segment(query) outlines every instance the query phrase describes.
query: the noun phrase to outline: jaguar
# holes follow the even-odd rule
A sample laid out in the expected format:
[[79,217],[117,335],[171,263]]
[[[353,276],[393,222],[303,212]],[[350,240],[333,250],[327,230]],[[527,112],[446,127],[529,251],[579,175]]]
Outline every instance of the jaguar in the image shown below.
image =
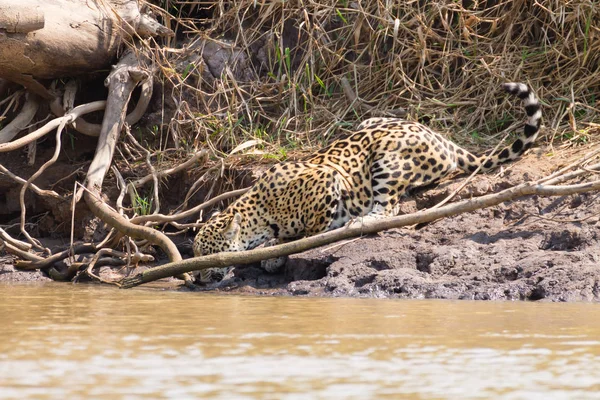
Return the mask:
[[[275,165],[263,174],[249,190],[222,212],[213,216],[199,229],[193,244],[194,254],[198,256],[227,251],[240,251],[252,249],[266,242],[288,241],[341,227],[351,220],[361,218],[379,218],[395,215],[402,195],[412,188],[433,184],[457,169],[466,173],[489,171],[502,163],[517,159],[532,146],[538,134],[542,115],[540,102],[533,91],[524,83],[504,83],[502,89],[523,101],[527,117],[522,134],[508,146],[491,155],[475,155],[455,144],[421,123],[395,118],[370,118],[361,123],[355,132],[345,138],[336,140],[303,162],[285,162]],[[220,281],[232,267],[201,270],[200,282]],[[268,260],[262,266],[272,273],[281,263]]]

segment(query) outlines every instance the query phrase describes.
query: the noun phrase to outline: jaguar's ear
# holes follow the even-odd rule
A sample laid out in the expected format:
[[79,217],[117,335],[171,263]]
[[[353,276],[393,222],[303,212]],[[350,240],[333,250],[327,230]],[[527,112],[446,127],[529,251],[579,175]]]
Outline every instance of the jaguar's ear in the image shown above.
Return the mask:
[[222,212],[221,211],[219,208],[215,208],[211,210],[209,214],[208,212],[208,219],[210,219],[217,215],[218,215]]
[[227,239],[231,240],[238,236],[241,229],[242,215],[236,212],[233,217],[228,224],[222,231],[223,236]]

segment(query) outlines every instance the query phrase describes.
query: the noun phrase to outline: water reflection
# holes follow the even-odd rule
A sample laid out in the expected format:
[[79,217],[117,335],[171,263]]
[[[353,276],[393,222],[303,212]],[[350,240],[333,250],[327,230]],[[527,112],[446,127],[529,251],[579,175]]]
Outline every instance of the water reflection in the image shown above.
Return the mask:
[[0,393],[2,398],[119,398],[167,397],[307,399],[320,398],[471,398],[597,398],[600,387],[600,309],[594,304],[515,303],[284,298],[224,296],[143,289],[126,291],[87,285],[44,284],[36,285],[0,286]]

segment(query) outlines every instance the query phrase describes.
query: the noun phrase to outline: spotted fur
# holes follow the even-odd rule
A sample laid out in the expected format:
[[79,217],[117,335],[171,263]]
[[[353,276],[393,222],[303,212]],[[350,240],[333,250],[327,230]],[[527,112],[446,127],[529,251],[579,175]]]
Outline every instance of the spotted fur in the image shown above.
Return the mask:
[[[346,138],[335,141],[304,162],[288,162],[275,165],[262,176],[249,191],[228,207],[224,212],[213,217],[202,226],[194,241],[194,252],[196,256],[226,251],[240,251],[254,248],[272,239],[291,240],[341,227],[353,217],[382,217],[394,215],[400,198],[408,189],[433,183],[457,169],[470,173],[476,170],[487,171],[502,163],[516,159],[531,147],[537,136],[541,120],[541,106],[534,92],[522,83],[507,83],[502,86],[507,92],[523,100],[527,118],[522,135],[509,146],[489,157],[473,155],[422,124],[393,118],[371,118],[361,123],[357,131]],[[201,281],[206,282],[223,277],[227,269],[215,268],[202,271]]]

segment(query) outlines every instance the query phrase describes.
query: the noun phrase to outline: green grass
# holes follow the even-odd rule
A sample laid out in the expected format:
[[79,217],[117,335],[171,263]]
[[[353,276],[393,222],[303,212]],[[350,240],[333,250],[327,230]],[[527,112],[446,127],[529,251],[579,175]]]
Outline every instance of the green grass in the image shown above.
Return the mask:
[[138,193],[136,189],[134,188],[135,193],[133,199],[133,204],[132,204],[134,211],[137,215],[150,215],[152,212],[152,208],[153,202],[151,197],[146,195],[147,196],[142,196]]

